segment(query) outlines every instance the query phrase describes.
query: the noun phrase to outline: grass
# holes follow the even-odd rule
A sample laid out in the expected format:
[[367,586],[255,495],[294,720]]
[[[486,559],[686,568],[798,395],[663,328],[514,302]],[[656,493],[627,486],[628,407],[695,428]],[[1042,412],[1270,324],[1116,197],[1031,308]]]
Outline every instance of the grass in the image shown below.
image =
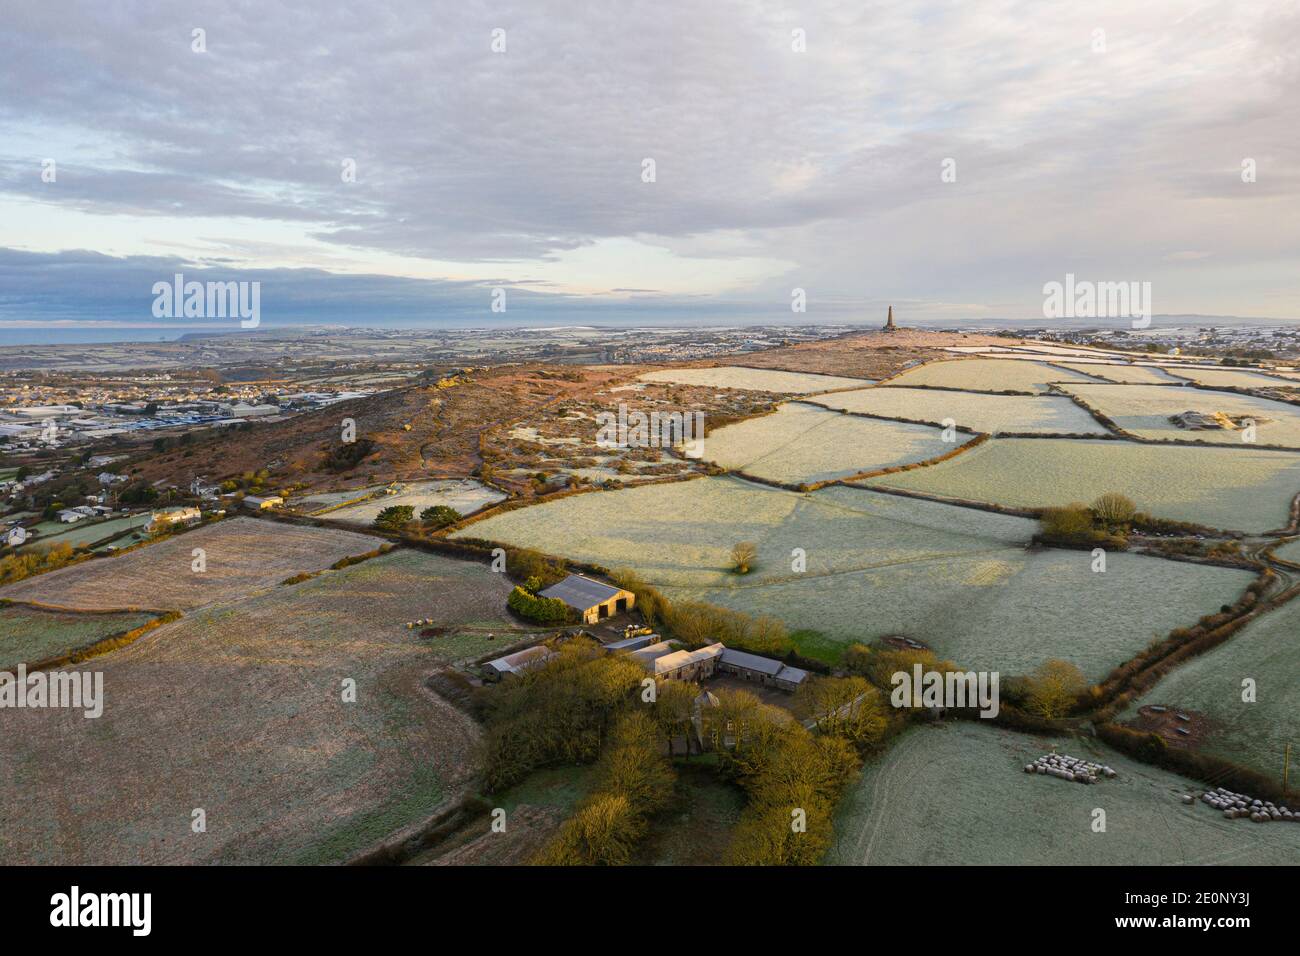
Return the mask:
[[0,607],[0,670],[12,671],[19,663],[30,664],[56,657],[90,646],[105,638],[138,628],[152,619],[153,615],[145,613],[91,614],[64,613],[14,605]]
[[1156,367],[1149,366],[1122,364],[1053,362],[1070,370],[1118,383],[1146,385],[1175,384],[1183,381]]
[[1205,448],[1145,445],[1133,442],[1004,438],[993,440],[951,460],[933,466],[870,480],[868,484],[1017,507],[1036,508],[1091,501],[1106,491],[1117,491],[1133,499],[1139,508],[1160,517],[1200,523],[1224,529],[1258,532],[1285,526],[1292,496],[1300,489],[1300,454],[1245,448]]
[[1287,387],[1288,383],[1285,377],[1271,375],[1256,371],[1235,369],[1188,368],[1175,367],[1168,369],[1173,375],[1191,380],[1203,385],[1214,387],[1233,387],[1253,389]]
[[466,479],[407,483],[401,492],[390,495],[384,494],[372,499],[341,507],[336,506],[371,492],[383,491],[383,486],[315,496],[291,503],[296,507],[313,514],[324,513],[331,519],[369,525],[384,507],[407,505],[412,506],[416,517],[426,508],[438,505],[446,505],[465,515],[503,499],[503,494],[478,482]]
[[[574,497],[497,516],[468,528],[464,534],[547,551],[607,567],[631,566],[675,599],[702,599],[755,614],[774,614],[796,632],[796,644],[806,654],[834,663],[848,644],[898,633],[920,638],[962,664],[1014,673],[1027,671],[1048,657],[1066,657],[1097,678],[1169,630],[1236,599],[1253,576],[1245,572],[1122,554],[1111,555],[1106,574],[1093,574],[1088,551],[1026,551],[1037,524],[1031,520],[836,486],[806,496],[728,478],[715,478]],[[758,558],[750,574],[740,578],[730,571],[729,547],[742,539],[758,544]],[[805,553],[806,570],[794,571],[795,548]]]
[[[1131,707],[1124,717],[1131,718],[1139,705],[1162,704],[1199,711],[1210,719],[1210,733],[1198,749],[1250,767],[1280,780],[1285,744],[1292,744],[1291,787],[1300,786],[1300,603],[1294,600],[1261,616],[1227,642],[1173,670]],[[1243,702],[1243,681],[1248,678],[1255,682],[1256,701]]]
[[[230,601],[274,585],[298,573],[320,570],[345,557],[371,551],[381,542],[373,537],[340,530],[302,527],[239,516],[154,542],[118,556],[96,559],[28,579],[0,589],[0,597],[81,610],[107,610],[143,607],[187,610],[216,601]],[[194,572],[194,548],[205,551],[206,571]]]
[[675,760],[677,776],[676,793],[668,809],[651,822],[649,834],[639,849],[637,861],[640,865],[684,866],[714,866],[722,864],[731,833],[747,802],[746,794],[739,787],[720,778],[710,756]]
[[[1194,788],[1190,781],[1131,760],[1092,741],[1038,738],[965,721],[909,729],[889,752],[866,767],[859,782],[842,803],[837,822],[837,838],[826,862],[856,865],[1249,865],[1294,864],[1300,856],[1300,826],[1282,823],[1263,826],[1244,820],[1230,821],[1203,804],[1183,805],[1178,797]],[[1087,786],[1023,772],[1023,765],[1055,745],[1064,753],[1105,763],[1119,772],[1117,778]],[[1106,832],[1092,832],[1095,807],[1106,811]]]
[[785,404],[773,414],[732,425],[710,432],[704,442],[703,457],[725,468],[788,484],[823,481],[851,476],[866,471],[924,460],[952,451],[956,445],[968,441],[970,436],[957,434],[955,443],[942,441],[942,431],[925,426],[875,420],[845,415],[804,404]]
[[930,363],[907,371],[889,381],[888,386],[913,386],[920,385],[988,392],[1012,391],[1033,392],[1046,392],[1048,382],[1088,381],[1085,376],[1035,361],[1008,359],[966,359]]
[[26,550],[65,543],[75,547],[85,547],[110,538],[117,540],[128,533],[142,528],[150,522],[151,516],[148,512],[102,521],[80,521],[70,525],[59,525],[60,530],[51,529],[42,532],[41,536],[28,543],[22,550]]
[[888,417],[942,423],[947,420],[976,431],[1073,434],[1108,434],[1107,430],[1090,415],[1068,399],[1057,396],[1040,397],[967,394],[948,391],[888,386],[832,394],[811,400],[825,407]]
[[651,371],[640,376],[640,380],[719,388],[731,388],[791,394],[806,394],[869,384],[870,380],[806,373],[724,366],[715,368],[674,368]]
[[1233,417],[1243,416],[1256,421],[1256,444],[1300,447],[1300,408],[1280,402],[1231,393],[1189,388],[1152,385],[1097,385],[1069,386],[1065,388],[1111,419],[1121,428],[1140,437],[1167,440],[1199,441],[1248,448],[1239,430],[1193,430],[1182,428],[1169,421],[1169,417],[1189,410],[1206,413],[1221,412]]
[[[14,770],[0,778],[0,850],[12,863],[145,864],[338,862],[436,812],[472,784],[479,731],[473,721],[423,688],[426,674],[469,650],[415,637],[403,624],[421,616],[458,632],[508,632],[504,606],[510,584],[483,566],[416,551],[401,550],[296,585],[268,590],[238,602],[199,609],[94,662],[104,673],[106,709],[97,721],[59,710],[13,711],[0,740],[0,763]],[[207,811],[207,834],[190,833],[190,812],[197,806]],[[54,800],[60,806],[58,837],[46,832]],[[342,701],[343,680],[356,681],[356,703]]]

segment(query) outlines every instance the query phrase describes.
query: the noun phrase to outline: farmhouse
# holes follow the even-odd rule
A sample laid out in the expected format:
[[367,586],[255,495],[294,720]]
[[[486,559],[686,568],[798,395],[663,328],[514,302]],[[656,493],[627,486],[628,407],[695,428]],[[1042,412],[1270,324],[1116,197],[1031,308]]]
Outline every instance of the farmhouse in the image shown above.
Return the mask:
[[790,692],[795,692],[809,676],[808,672],[773,659],[727,648],[719,642],[694,650],[681,650],[677,642],[661,642],[644,646],[634,645],[629,640],[607,645],[609,651],[627,650],[628,655],[643,666],[659,680],[675,680],[698,681],[725,674],[737,676],[744,680]]
[[656,679],[695,681],[713,677],[718,660],[725,651],[723,644],[716,643],[693,651],[679,650],[655,658],[648,667]]
[[593,624],[614,614],[625,612],[633,607],[636,598],[631,592],[595,581],[580,575],[570,574],[563,580],[539,592],[540,597],[560,600],[579,614],[583,623]]
[[93,517],[95,513],[94,509],[87,506],[79,506],[73,508],[65,509],[58,512],[57,517],[61,523],[73,523],[87,517]]
[[543,665],[554,656],[554,652],[543,645],[537,645],[489,662],[483,667],[488,680],[499,680],[507,676],[516,676]]

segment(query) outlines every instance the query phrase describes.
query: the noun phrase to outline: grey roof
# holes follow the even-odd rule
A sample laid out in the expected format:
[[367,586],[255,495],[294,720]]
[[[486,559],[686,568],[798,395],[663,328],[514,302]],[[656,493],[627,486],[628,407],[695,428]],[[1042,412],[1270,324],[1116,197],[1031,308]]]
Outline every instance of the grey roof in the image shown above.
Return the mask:
[[538,592],[541,597],[559,599],[571,607],[583,611],[607,601],[620,593],[620,589],[577,575],[570,574],[565,579]]
[[604,645],[606,651],[630,651],[639,649],[661,640],[658,634],[645,634],[612,642]]
[[805,670],[787,665],[783,666],[776,676],[777,680],[795,684],[801,683],[809,676],[809,672]]
[[723,651],[721,657],[721,662],[753,671],[774,676],[785,666],[782,662],[775,660],[728,648]]
[[652,666],[652,662],[658,658],[676,651],[678,646],[675,642],[665,642],[661,641],[647,647],[629,652],[629,656],[648,666]]
[[489,662],[485,665],[501,673],[518,673],[531,667],[538,666],[553,657],[553,652],[543,645],[536,645]]

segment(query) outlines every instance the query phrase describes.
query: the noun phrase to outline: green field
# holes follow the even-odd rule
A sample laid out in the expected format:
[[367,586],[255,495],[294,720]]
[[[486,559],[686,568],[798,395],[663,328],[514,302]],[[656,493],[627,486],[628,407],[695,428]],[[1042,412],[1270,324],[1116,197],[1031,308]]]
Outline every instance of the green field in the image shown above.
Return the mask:
[[1028,439],[994,439],[949,461],[908,472],[871,479],[867,484],[1011,506],[1035,508],[1091,501],[1104,492],[1117,491],[1130,497],[1140,508],[1160,517],[1200,523],[1219,528],[1257,532],[1283,527],[1288,519],[1291,499],[1300,489],[1300,453],[1252,449],[1158,446],[1119,441]]
[[18,663],[31,664],[90,646],[105,638],[137,628],[151,620],[153,615],[146,613],[79,614],[48,611],[17,605],[0,606],[0,671],[11,671]]
[[725,468],[788,484],[823,481],[846,477],[866,471],[924,460],[941,455],[970,440],[970,436],[954,433],[954,442],[944,442],[941,430],[920,425],[883,421],[846,415],[802,403],[784,404],[775,413],[710,431],[703,443],[703,457]]
[[[1179,795],[1193,791],[1193,782],[1132,760],[1090,741],[1073,739],[1054,741],[967,722],[953,722],[908,730],[889,752],[866,767],[859,782],[842,803],[828,863],[846,865],[1294,865],[1300,858],[1300,826],[1292,824],[1257,825],[1248,820],[1227,820],[1204,804],[1183,805]],[[1113,766],[1119,776],[1088,786],[1023,772],[1023,765],[1049,750],[1054,742],[1062,752]],[[1093,810],[1105,810],[1106,832],[1092,832]]]
[[24,546],[23,550],[66,544],[76,547],[83,547],[112,538],[105,545],[115,544],[122,546],[131,542],[120,540],[131,531],[141,529],[151,521],[151,513],[142,513],[103,521],[80,521],[70,525],[62,524],[55,526],[45,523],[38,525],[41,535]]
[[[476,764],[477,725],[424,687],[425,676],[440,665],[520,639],[504,608],[510,584],[485,566],[401,549],[392,554],[227,604],[197,610],[94,662],[105,678],[104,716],[91,721],[65,709],[7,711],[5,733],[0,736],[0,806],[0,853],[11,863],[124,864],[337,862],[428,817],[471,785]],[[421,638],[403,625],[420,616],[452,628],[455,639]],[[197,836],[188,829],[193,807],[207,811],[207,833]],[[343,680],[356,681],[356,702],[342,700]]]
[[1274,553],[1276,557],[1295,563],[1300,564],[1300,538],[1288,542],[1277,548]]
[[940,423],[950,420],[958,425],[982,432],[1008,432],[1105,435],[1109,432],[1089,414],[1067,398],[1056,396],[1010,396],[964,393],[939,390],[888,386],[854,391],[836,393],[810,400],[825,407],[888,417]]
[[[719,477],[580,496],[506,513],[467,528],[461,535],[534,548],[609,567],[631,566],[675,599],[701,599],[751,613],[775,615],[793,629],[819,632],[798,643],[810,655],[835,661],[849,643],[900,633],[927,641],[940,653],[966,665],[1023,673],[1050,656],[1073,660],[1095,679],[1172,629],[1239,597],[1253,576],[1243,572],[1123,554],[1110,555],[1107,573],[1093,573],[1088,552],[1024,549],[1037,524],[1025,519],[836,486],[806,496]],[[753,572],[741,578],[728,570],[730,545],[745,539],[759,545]],[[806,571],[791,568],[795,548],[806,552]]]
[[[293,508],[313,514],[321,514],[333,520],[370,524],[380,511],[391,506],[412,506],[416,517],[426,508],[438,505],[447,505],[463,515],[467,515],[487,505],[502,500],[505,495],[474,480],[465,479],[404,483],[400,490],[390,494],[384,494],[385,486],[372,486],[368,488],[314,495],[290,501]],[[346,504],[369,494],[377,494],[377,497]]]
[[[1162,679],[1124,715],[1131,718],[1139,705],[1161,704],[1198,711],[1210,717],[1210,733],[1199,749],[1252,767],[1270,776],[1280,777],[1286,743],[1292,744],[1292,784],[1300,780],[1300,601],[1294,600],[1256,619],[1226,643],[1180,666]],[[1256,683],[1255,702],[1243,702],[1243,680],[1249,678]]]
[[1086,376],[1036,361],[1013,359],[964,359],[929,363],[909,370],[890,380],[888,386],[931,386],[988,392],[1010,391],[1031,392],[1046,392],[1048,382],[1080,382],[1089,381]]
[[1064,386],[1067,390],[1114,421],[1122,429],[1140,437],[1164,440],[1200,441],[1239,447],[1251,447],[1243,439],[1243,431],[1231,429],[1210,429],[1196,430],[1180,427],[1169,420],[1171,416],[1190,411],[1205,413],[1221,412],[1233,418],[1244,417],[1256,422],[1256,444],[1300,447],[1300,407],[1245,395],[1200,389],[1152,385],[1114,385],[1096,384]]
[[642,381],[720,388],[730,388],[790,394],[807,394],[842,388],[852,388],[870,384],[871,380],[766,369],[722,366],[714,368],[674,368],[655,370],[639,376]]

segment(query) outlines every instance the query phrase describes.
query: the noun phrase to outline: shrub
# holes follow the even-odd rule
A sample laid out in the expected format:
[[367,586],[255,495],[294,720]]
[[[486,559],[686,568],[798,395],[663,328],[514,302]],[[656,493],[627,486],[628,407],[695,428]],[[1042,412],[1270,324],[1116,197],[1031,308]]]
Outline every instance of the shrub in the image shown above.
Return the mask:
[[1054,719],[1065,716],[1086,687],[1086,681],[1079,668],[1068,662],[1057,659],[1051,659],[1044,662],[1028,680],[1027,695],[1027,708],[1031,714],[1047,719]]
[[407,505],[395,505],[384,508],[380,511],[373,521],[374,528],[396,532],[403,530],[411,523],[414,517],[414,507]]
[[420,514],[420,519],[425,528],[438,529],[446,527],[461,520],[463,516],[453,508],[443,505],[437,505],[424,509]]
[[1120,527],[1127,526],[1137,514],[1137,508],[1133,501],[1127,497],[1117,492],[1107,492],[1098,497],[1092,504],[1091,509],[1096,518],[1110,527]]
[[559,599],[537,597],[520,586],[516,586],[509,597],[507,603],[510,610],[519,616],[531,622],[546,625],[557,625],[566,623],[570,620],[571,614],[569,607]]
[[757,546],[751,542],[738,542],[731,550],[731,558],[735,572],[745,574],[749,573],[757,553]]

